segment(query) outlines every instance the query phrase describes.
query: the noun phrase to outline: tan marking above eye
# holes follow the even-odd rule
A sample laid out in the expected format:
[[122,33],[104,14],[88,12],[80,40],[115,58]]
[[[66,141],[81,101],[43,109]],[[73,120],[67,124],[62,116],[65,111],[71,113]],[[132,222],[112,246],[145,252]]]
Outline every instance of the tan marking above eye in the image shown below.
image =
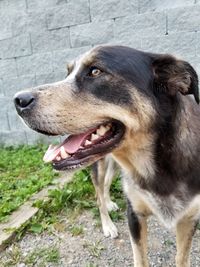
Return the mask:
[[93,77],[96,77],[100,75],[101,74],[101,70],[100,70],[97,68],[93,68],[91,71],[90,75]]
[[74,62],[71,62],[67,63],[67,64],[66,68],[67,66],[67,71],[69,75],[72,71],[74,67]]

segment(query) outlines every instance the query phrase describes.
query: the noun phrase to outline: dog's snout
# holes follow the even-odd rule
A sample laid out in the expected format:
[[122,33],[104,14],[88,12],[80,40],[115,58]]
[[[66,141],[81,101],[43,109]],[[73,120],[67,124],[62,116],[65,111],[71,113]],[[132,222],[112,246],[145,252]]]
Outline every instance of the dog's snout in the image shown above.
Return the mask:
[[35,102],[35,98],[31,92],[19,92],[21,93],[17,93],[14,97],[14,102],[17,110],[20,111],[32,108]]

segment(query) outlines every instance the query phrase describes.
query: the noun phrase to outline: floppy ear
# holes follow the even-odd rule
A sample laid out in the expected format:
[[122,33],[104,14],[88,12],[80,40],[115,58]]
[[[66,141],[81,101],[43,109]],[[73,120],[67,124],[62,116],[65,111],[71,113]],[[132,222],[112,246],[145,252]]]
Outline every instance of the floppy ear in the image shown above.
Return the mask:
[[185,61],[179,60],[169,55],[164,55],[159,57],[153,61],[154,81],[155,88],[160,91],[164,91],[170,95],[175,95],[178,91],[184,95],[193,94],[195,99],[198,104],[199,102],[198,77],[194,69],[189,63]]

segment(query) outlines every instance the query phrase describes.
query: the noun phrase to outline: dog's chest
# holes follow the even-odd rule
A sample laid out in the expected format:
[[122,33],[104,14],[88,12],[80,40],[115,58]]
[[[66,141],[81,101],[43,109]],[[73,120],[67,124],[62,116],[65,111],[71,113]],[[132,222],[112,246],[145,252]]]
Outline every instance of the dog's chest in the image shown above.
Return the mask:
[[[181,218],[195,206],[197,202],[195,197],[193,200],[189,197],[183,185],[179,189],[181,197],[177,197],[172,194],[168,196],[162,197],[155,194],[146,190],[141,189],[133,180],[132,178],[128,177],[124,177],[123,182],[124,190],[127,196],[136,212],[144,213],[142,209],[146,210],[150,210],[150,212],[157,216],[158,219],[168,228],[174,228],[180,218]],[[198,212],[193,216],[199,216],[200,210],[198,207]],[[200,199],[199,195],[197,199]]]

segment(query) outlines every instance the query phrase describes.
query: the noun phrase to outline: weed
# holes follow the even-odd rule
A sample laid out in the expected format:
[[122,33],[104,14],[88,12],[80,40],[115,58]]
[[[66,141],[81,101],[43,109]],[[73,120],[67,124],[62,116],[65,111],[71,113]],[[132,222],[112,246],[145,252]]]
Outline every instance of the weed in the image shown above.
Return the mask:
[[45,262],[46,263],[58,263],[60,258],[60,256],[58,248],[54,246],[54,247],[43,248],[39,249],[38,248],[33,251],[23,259],[23,262],[29,266],[33,266],[38,262],[40,262],[40,266],[46,266]]
[[90,263],[86,264],[86,267],[98,267],[98,265],[93,263]]
[[101,245],[101,241],[96,241],[98,242],[85,242],[83,246],[85,248],[87,248],[91,256],[98,258],[100,257],[102,250],[106,249]]
[[164,245],[166,246],[170,246],[174,245],[174,242],[171,240],[168,239],[164,241]]
[[18,266],[18,264],[23,263],[28,267],[37,266],[43,267],[47,266],[47,263],[58,263],[60,259],[60,255],[57,246],[50,247],[36,248],[26,255],[24,255],[19,246],[15,245],[13,245],[6,253],[6,257],[1,259],[2,267],[14,266]]
[[69,230],[73,237],[74,236],[82,235],[84,232],[83,226],[79,225],[77,225],[73,224],[75,225],[70,225],[68,230]]
[[2,264],[3,262],[3,267],[12,266],[16,266],[19,261],[20,261],[22,256],[20,248],[16,245],[12,245],[6,254],[6,256],[7,260],[3,260],[1,259]]

